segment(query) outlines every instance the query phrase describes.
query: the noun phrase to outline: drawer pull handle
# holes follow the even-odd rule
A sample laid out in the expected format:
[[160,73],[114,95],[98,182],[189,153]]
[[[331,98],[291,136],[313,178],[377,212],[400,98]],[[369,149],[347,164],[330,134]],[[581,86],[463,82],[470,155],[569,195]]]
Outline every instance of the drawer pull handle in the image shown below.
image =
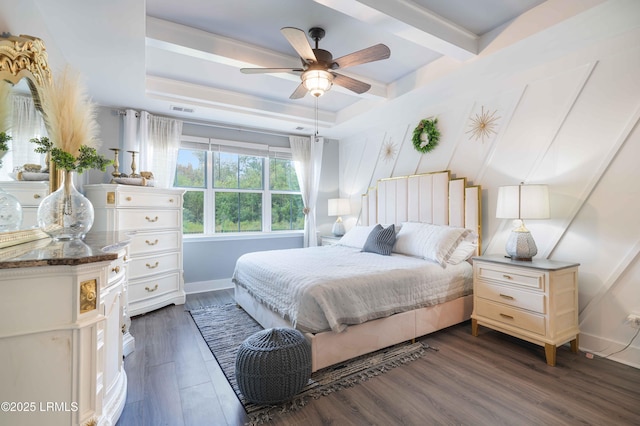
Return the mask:
[[157,239],[153,242],[148,241],[150,240],[145,240],[145,241],[149,246],[153,246],[157,244],[158,243],[158,239]]
[[132,201],[132,197],[129,196],[125,198],[127,202],[128,201]]
[[510,300],[514,300],[514,297],[510,296],[511,295],[499,294],[500,297]]
[[157,290],[158,288],[158,284],[155,284],[155,286],[153,288],[145,287],[145,290],[149,292],[152,292]]
[[159,263],[157,260],[154,265],[151,265],[147,263],[146,266],[146,267],[150,269],[154,269],[154,268],[158,267]]
[[115,266],[117,267],[112,268],[112,272],[116,273],[116,274],[120,272],[120,268],[119,266]]
[[33,195],[34,200],[35,199],[37,199],[41,198],[41,195],[36,193],[36,194]]
[[125,255],[123,258],[123,261],[126,262],[129,260],[128,256]]
[[147,216],[145,216],[145,219],[149,222],[157,222],[158,220],[158,216],[154,216],[156,217],[153,219],[152,219]]
[[172,197],[170,200],[169,198],[169,203],[173,203],[174,201],[174,200]]
[[515,317],[506,314],[500,313],[500,316],[507,319],[513,320],[514,318]]
[[505,274],[503,274],[503,278],[508,279],[512,279],[512,276]]

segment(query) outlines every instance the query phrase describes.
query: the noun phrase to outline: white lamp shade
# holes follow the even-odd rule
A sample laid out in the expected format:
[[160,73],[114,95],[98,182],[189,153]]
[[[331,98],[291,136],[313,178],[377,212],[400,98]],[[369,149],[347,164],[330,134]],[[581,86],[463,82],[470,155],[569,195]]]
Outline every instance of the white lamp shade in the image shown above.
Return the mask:
[[503,186],[499,188],[496,213],[496,218],[511,219],[549,219],[549,202],[548,189],[547,185],[514,185],[512,186]]
[[328,200],[328,216],[340,216],[350,214],[350,200],[345,198],[336,198]]

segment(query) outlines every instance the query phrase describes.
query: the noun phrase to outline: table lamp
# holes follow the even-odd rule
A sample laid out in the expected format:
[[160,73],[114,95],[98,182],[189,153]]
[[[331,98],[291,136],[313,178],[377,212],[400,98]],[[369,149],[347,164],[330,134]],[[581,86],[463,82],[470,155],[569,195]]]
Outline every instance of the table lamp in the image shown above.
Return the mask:
[[507,241],[505,249],[508,255],[514,260],[530,261],[537,253],[537,248],[534,240],[531,234],[524,224],[524,219],[545,219],[549,218],[549,202],[548,189],[547,185],[526,185],[522,183],[519,185],[505,186],[499,187],[496,215],[497,218],[508,219],[519,219],[521,224],[517,228],[513,229]]
[[344,215],[350,214],[350,200],[345,198],[335,198],[328,200],[328,216],[338,216],[338,217],[332,228],[332,233],[336,236],[343,236],[345,233],[345,228],[341,216]]

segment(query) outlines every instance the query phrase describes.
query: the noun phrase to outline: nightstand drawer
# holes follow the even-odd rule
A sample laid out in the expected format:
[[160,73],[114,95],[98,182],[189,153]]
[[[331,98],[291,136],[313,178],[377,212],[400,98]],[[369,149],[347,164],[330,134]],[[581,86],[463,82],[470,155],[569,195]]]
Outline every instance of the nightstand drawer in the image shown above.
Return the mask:
[[544,336],[545,334],[545,317],[540,315],[513,308],[482,299],[476,299],[475,311],[476,315],[499,322],[503,324],[515,327]]
[[533,269],[513,268],[482,263],[478,266],[476,271],[478,278],[486,279],[508,284],[517,285],[533,289],[536,289],[544,291],[544,272],[538,271]]
[[474,291],[477,297],[519,308],[544,314],[545,313],[545,297],[544,293],[522,290],[514,286],[498,285],[479,280],[476,284]]

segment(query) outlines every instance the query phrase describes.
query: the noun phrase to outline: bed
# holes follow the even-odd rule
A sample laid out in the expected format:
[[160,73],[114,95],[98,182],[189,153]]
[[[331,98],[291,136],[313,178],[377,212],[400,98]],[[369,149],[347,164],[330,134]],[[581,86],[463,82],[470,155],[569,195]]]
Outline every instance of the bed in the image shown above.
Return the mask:
[[466,259],[479,252],[481,243],[480,222],[481,187],[468,185],[465,178],[452,179],[448,171],[379,180],[362,198],[362,211],[359,225],[350,230],[336,245],[250,253],[239,257],[233,276],[236,302],[264,327],[294,327],[303,332],[312,345],[312,371],[386,347],[422,336],[469,319],[472,309],[472,267]]

